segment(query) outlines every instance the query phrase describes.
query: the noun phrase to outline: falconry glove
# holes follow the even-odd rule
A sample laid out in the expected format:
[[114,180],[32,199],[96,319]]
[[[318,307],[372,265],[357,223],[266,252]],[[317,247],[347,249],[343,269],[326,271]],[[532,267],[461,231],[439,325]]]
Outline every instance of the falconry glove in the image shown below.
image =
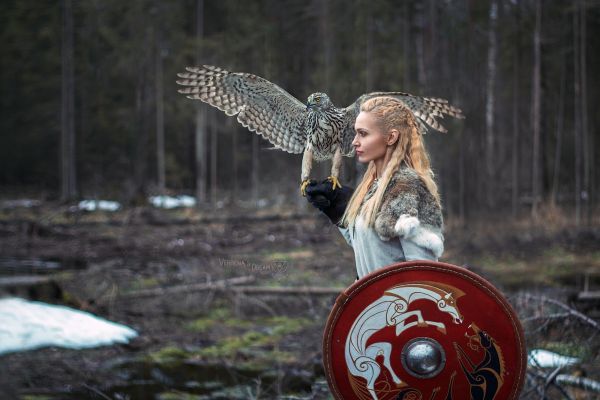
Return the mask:
[[332,188],[331,180],[325,179],[320,183],[318,183],[312,179],[306,188],[306,196],[308,201],[326,215],[330,219],[333,224],[338,224],[355,189],[347,186]]

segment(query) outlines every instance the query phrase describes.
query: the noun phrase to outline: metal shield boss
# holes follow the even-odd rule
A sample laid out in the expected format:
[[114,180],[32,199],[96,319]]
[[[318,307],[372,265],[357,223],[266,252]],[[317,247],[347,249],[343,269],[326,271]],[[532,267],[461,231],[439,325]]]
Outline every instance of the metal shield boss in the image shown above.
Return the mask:
[[340,294],[329,316],[323,338],[323,361],[329,386],[335,399],[388,400],[497,400],[518,399],[525,375],[526,357],[522,327],[512,307],[497,289],[483,278],[461,267],[432,261],[413,261],[395,264],[378,270],[362,278]]

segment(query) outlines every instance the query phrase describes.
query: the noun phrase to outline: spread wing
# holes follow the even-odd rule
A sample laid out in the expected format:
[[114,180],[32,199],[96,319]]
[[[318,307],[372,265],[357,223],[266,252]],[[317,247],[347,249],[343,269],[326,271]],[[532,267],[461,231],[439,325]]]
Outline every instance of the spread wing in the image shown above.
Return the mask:
[[277,85],[261,77],[247,73],[233,73],[217,67],[206,65],[200,67],[186,67],[187,72],[177,74],[183,80],[177,80],[178,84],[185,87],[178,92],[186,94],[188,98],[203,101],[223,111],[230,116],[237,115],[237,121],[250,130],[255,132],[265,138],[277,148],[288,152],[297,154],[303,152],[306,144],[306,134],[304,128],[306,109],[304,104]]
[[393,97],[403,102],[415,115],[419,124],[419,130],[421,134],[426,134],[429,127],[446,134],[447,130],[436,120],[436,117],[444,118],[444,114],[460,119],[465,118],[461,110],[448,104],[447,100],[439,98],[435,98],[421,97],[402,92],[372,92],[361,96],[353,103],[345,109],[347,125],[342,135],[342,151],[344,154],[349,153],[352,149],[351,143],[355,135],[354,128],[354,122],[360,111],[361,104],[367,100],[374,97],[385,96]]

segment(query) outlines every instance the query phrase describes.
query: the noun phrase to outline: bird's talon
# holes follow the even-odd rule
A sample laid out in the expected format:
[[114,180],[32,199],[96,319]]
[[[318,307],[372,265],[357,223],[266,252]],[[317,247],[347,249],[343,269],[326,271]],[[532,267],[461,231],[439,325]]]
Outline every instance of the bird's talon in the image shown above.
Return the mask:
[[302,195],[302,196],[306,197],[306,190],[305,192],[306,187],[310,182],[310,180],[308,179],[304,179],[301,184],[300,190]]
[[338,187],[341,188],[342,186],[339,181],[337,177],[335,176],[329,176],[327,179],[333,183],[332,190],[335,190],[337,186]]

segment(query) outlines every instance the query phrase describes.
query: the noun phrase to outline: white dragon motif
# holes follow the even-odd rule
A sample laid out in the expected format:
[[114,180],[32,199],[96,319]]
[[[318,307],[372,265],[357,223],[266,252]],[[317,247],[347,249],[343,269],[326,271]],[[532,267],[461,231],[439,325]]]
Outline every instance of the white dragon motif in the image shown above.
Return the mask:
[[[461,324],[463,320],[455,301],[465,293],[456,288],[435,282],[421,281],[397,285],[385,291],[383,295],[365,308],[353,323],[346,341],[345,350],[345,358],[349,372],[354,376],[364,378],[367,382],[366,386],[374,400],[379,400],[374,388],[375,382],[382,370],[375,358],[379,355],[384,355],[383,365],[390,373],[394,381],[399,388],[408,385],[395,374],[390,363],[390,356],[392,349],[392,344],[388,342],[379,342],[366,345],[372,335],[389,326],[395,326],[396,337],[408,329],[415,326],[421,327],[434,326],[442,333],[446,333],[445,324],[441,322],[425,320],[420,310],[408,311],[410,304],[415,301],[421,299],[429,300],[436,303],[438,310],[451,315],[455,324]],[[407,322],[408,318],[416,316],[417,321]]]

